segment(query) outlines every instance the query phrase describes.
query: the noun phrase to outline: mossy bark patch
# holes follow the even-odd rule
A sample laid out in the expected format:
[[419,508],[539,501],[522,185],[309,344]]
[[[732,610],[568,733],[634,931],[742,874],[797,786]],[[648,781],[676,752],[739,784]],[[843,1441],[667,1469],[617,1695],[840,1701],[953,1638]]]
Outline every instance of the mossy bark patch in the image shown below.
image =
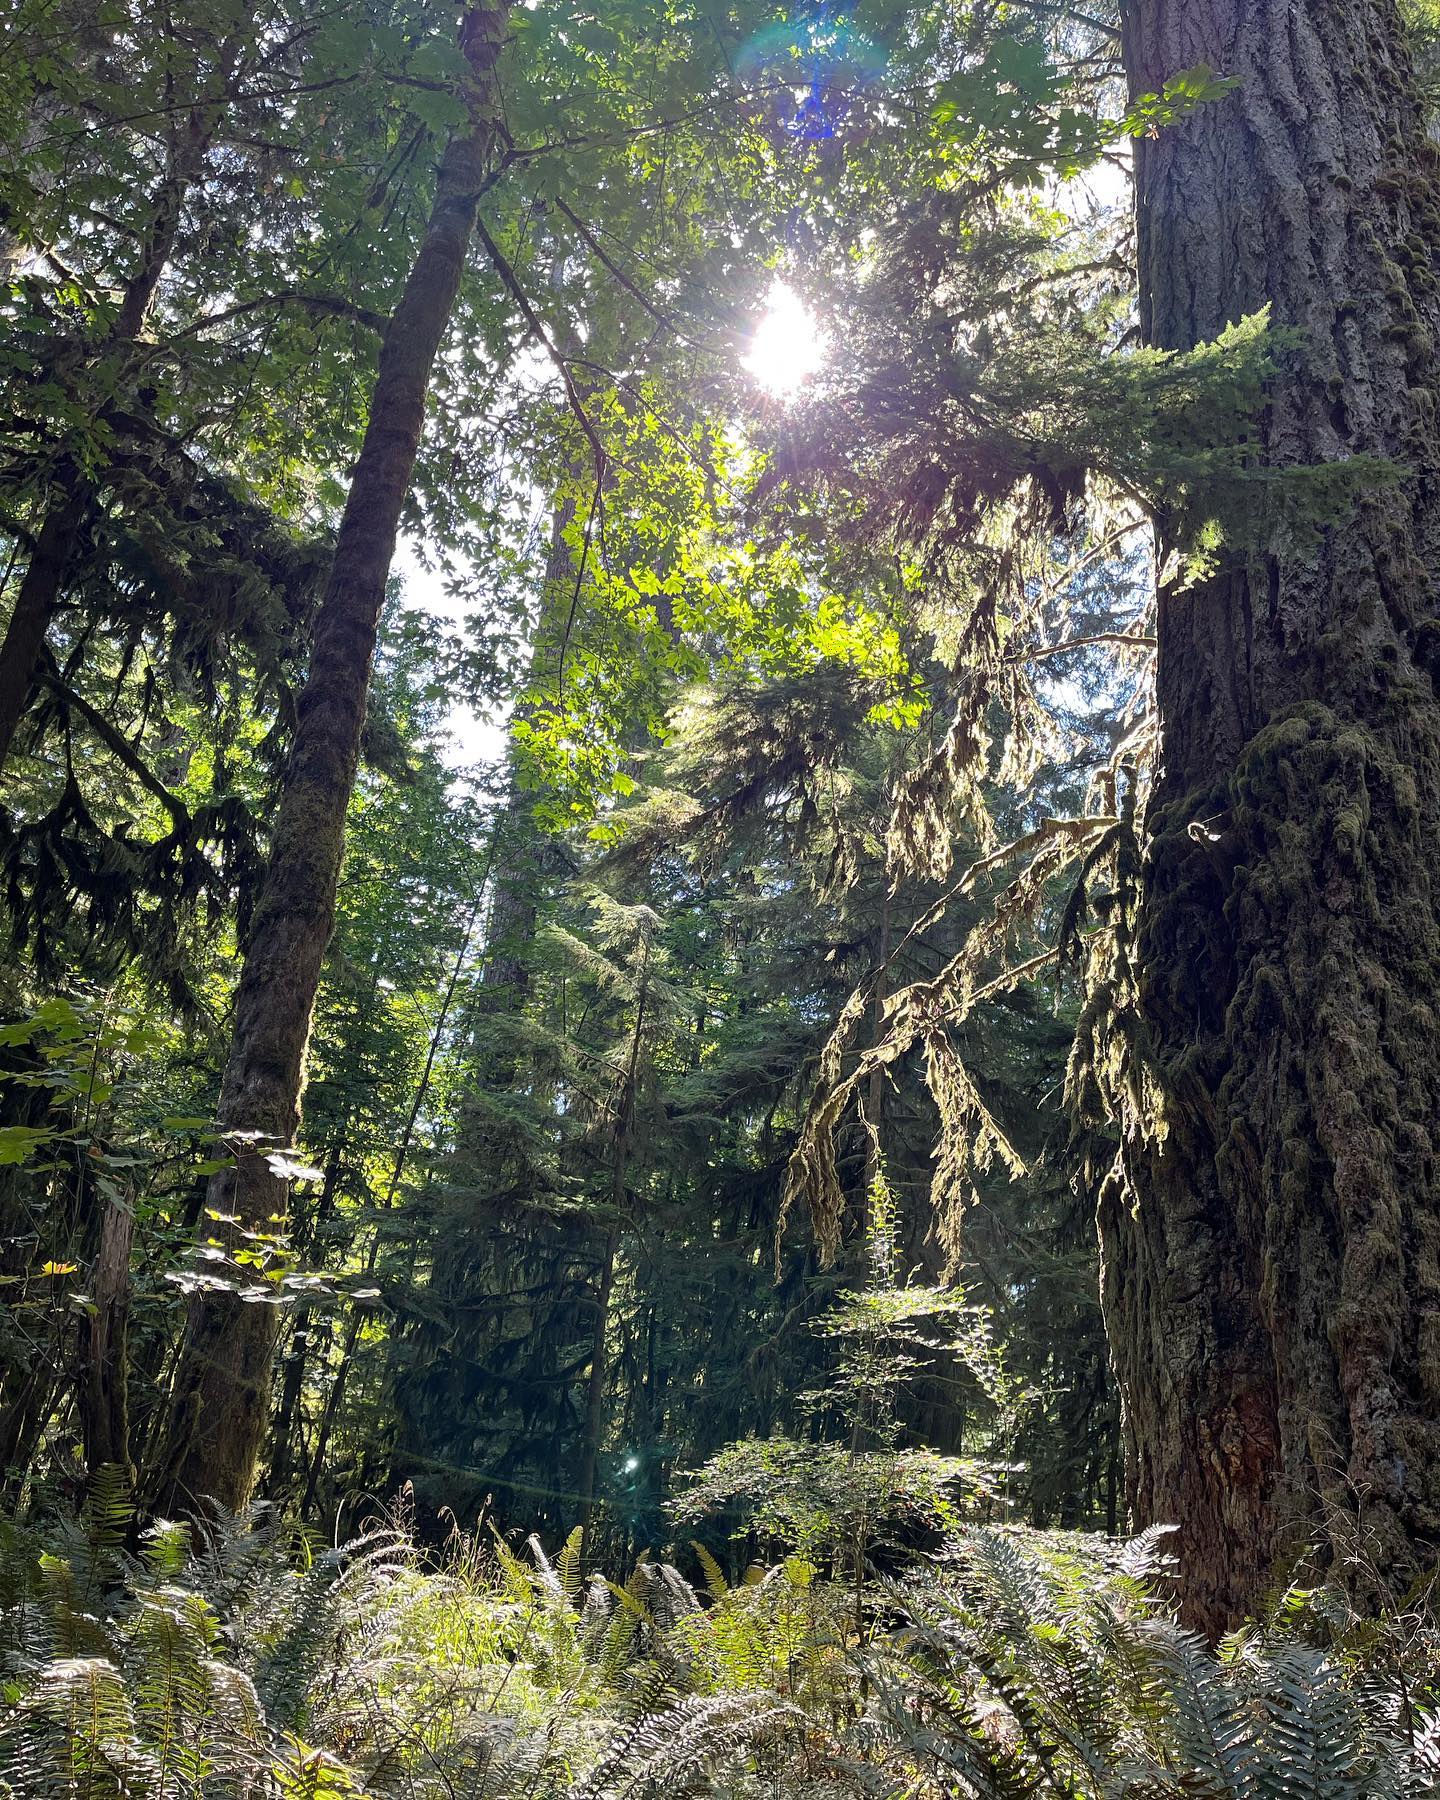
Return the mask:
[[1299,340],[1270,391],[1260,436],[1271,467],[1373,456],[1405,466],[1400,484],[1365,496],[1315,544],[1251,545],[1206,581],[1161,592],[1159,623],[1160,774],[1150,804],[1135,943],[1147,1082],[1126,1123],[1125,1155],[1101,1202],[1108,1321],[1123,1389],[1136,1518],[1177,1522],[1190,1617],[1214,1631],[1256,1604],[1280,1557],[1313,1542],[1348,1570],[1404,1579],[1440,1547],[1440,1198],[1433,1141],[1440,1112],[1440,936],[1434,887],[1440,864],[1440,710],[1434,683],[1440,515],[1436,484],[1437,211],[1433,167],[1393,8],[1369,0],[1265,0],[1245,7],[1209,0],[1131,0],[1125,50],[1135,92],[1201,60],[1239,81],[1231,96],[1139,147],[1137,163],[1143,326],[1151,344],[1183,350],[1263,306]]

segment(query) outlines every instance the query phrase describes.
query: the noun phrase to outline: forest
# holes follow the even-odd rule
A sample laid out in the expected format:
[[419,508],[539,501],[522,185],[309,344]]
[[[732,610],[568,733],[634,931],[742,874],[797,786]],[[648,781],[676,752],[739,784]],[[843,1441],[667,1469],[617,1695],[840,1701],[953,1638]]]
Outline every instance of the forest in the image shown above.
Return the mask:
[[5,0],[0,63],[0,1796],[84,1800],[1411,1800],[1440,1785],[1440,2],[1382,0]]

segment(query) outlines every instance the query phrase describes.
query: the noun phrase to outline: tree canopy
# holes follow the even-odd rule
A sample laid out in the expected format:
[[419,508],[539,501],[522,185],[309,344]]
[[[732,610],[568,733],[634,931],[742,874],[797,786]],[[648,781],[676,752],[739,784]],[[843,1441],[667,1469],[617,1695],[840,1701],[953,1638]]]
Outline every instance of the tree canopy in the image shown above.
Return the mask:
[[[20,1596],[43,1564],[119,1596],[92,1677],[136,1769],[153,1757],[151,1703],[127,1689],[163,1585],[193,1684],[261,1698],[225,1751],[287,1795],[389,1790],[337,1726],[311,1769],[300,1713],[271,1708],[278,1612],[252,1627],[226,1567],[278,1571],[288,1542],[337,1544],[382,1506],[395,1534],[324,1565],[373,1604],[392,1575],[423,1639],[446,1581],[542,1711],[563,1688],[608,1717],[616,1685],[662,1679],[713,1721],[807,1606],[801,1738],[832,1701],[835,1768],[889,1742],[913,1793],[1027,1793],[1066,1757],[1097,1795],[1122,1739],[1181,1779],[1198,1708],[1248,1769],[1283,1757],[1234,1723],[1271,1676],[1344,1711],[1350,1792],[1417,1792],[1427,1761],[1367,1713],[1366,1616],[1419,1618],[1440,1549],[1440,1209],[1435,1159],[1440,734],[1434,348],[1440,320],[1434,9],[1374,0],[802,4],[353,0],[15,0],[0,44],[0,1467]],[[1045,1634],[1076,1684],[1106,1683],[1167,1606],[1113,1737],[1035,1678]],[[1008,1709],[995,1741],[952,1720],[953,1767],[897,1732],[975,1702],[976,1668]],[[573,1760],[597,1794],[654,1792],[667,1768],[593,1743]],[[725,1793],[821,1792],[822,1776],[750,1748]],[[70,1701],[59,1664],[24,1690],[27,1757]],[[91,1654],[64,1604],[27,1670]],[[1243,1664],[1202,1659],[1292,1582]],[[500,1619],[542,1613],[564,1677]]]

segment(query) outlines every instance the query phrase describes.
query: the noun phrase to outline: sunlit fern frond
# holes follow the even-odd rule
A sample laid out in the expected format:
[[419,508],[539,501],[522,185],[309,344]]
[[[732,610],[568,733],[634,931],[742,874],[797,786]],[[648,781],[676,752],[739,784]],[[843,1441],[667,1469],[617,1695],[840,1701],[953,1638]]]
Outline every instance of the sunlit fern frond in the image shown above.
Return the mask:
[[239,1617],[246,1639],[248,1668],[268,1718],[288,1730],[304,1733],[317,1702],[317,1691],[333,1672],[347,1634],[374,1612],[375,1596],[386,1592],[406,1567],[409,1547],[392,1531],[382,1528],[340,1549],[328,1550],[313,1559],[299,1576],[288,1571],[282,1559],[275,1559],[271,1574]]
[[175,1587],[144,1594],[124,1637],[124,1673],[138,1732],[152,1766],[152,1790],[157,1797],[173,1795],[179,1800],[203,1791],[208,1781],[225,1781],[259,1769],[265,1759],[266,1730],[260,1702],[248,1677],[223,1659],[218,1618],[204,1595]]
[[47,1664],[0,1726],[0,1760],[8,1790],[18,1800],[49,1800],[49,1796],[74,1795],[90,1800],[144,1793],[152,1770],[142,1748],[133,1706],[120,1668],[105,1657],[59,1658]]
[[898,1663],[882,1657],[872,1658],[866,1719],[855,1734],[884,1766],[924,1772],[924,1778],[939,1792],[973,1794],[979,1800],[1024,1800],[1043,1791],[1048,1778],[1045,1763],[1033,1755],[1002,1706],[995,1704],[969,1672],[950,1668],[944,1644],[912,1637],[907,1657]]
[[1272,1778],[1280,1774],[1292,1792],[1314,1796],[1314,1800],[1400,1800],[1419,1791],[1411,1782],[1407,1754],[1357,1698],[1341,1667],[1324,1652],[1295,1643],[1253,1661],[1251,1693],[1261,1720],[1255,1738],[1256,1761]]
[[556,1561],[556,1575],[562,1595],[567,1605],[574,1607],[580,1592],[582,1577],[583,1528],[577,1526],[569,1535]]
[[108,1655],[115,1644],[111,1619],[104,1614],[102,1593],[93,1591],[93,1566],[87,1554],[81,1552],[79,1569],[70,1556],[47,1551],[38,1558],[39,1584],[44,1612],[44,1625],[38,1629],[49,1641],[49,1655],[58,1659]]
[[754,1696],[729,1694],[686,1698],[672,1706],[648,1712],[614,1740],[587,1778],[572,1791],[573,1800],[596,1800],[602,1795],[619,1800],[655,1800],[724,1790],[725,1771],[755,1755],[765,1745],[773,1746],[788,1731],[803,1739],[808,1723],[799,1708],[776,1702],[756,1704]]

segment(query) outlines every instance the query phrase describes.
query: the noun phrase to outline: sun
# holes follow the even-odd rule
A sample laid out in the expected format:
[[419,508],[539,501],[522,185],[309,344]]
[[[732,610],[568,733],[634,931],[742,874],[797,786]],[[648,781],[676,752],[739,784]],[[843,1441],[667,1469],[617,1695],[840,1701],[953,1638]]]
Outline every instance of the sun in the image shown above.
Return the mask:
[[776,279],[769,291],[765,310],[752,331],[743,364],[761,387],[774,396],[787,397],[794,394],[825,363],[830,351],[829,335],[822,329],[802,299],[783,280]]

